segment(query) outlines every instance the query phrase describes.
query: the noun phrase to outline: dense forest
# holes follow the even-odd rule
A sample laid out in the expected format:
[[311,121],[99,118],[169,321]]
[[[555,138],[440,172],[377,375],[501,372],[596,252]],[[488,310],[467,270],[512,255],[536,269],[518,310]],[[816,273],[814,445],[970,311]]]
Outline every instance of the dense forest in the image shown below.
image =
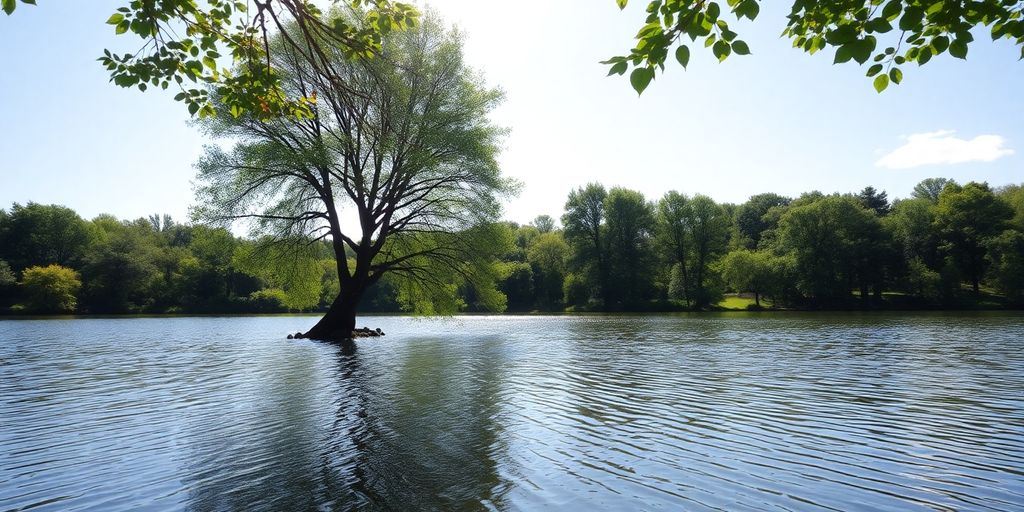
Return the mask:
[[[703,194],[688,196],[671,190],[655,202],[632,190],[589,184],[571,192],[560,223],[542,215],[529,224],[500,223],[507,246],[502,257],[493,262],[508,311],[660,311],[717,309],[722,307],[824,309],[1020,307],[1024,302],[1024,185],[1011,185],[994,189],[983,183],[960,184],[936,177],[917,184],[910,198],[889,202],[886,193],[868,187],[856,194],[806,193],[794,199],[770,193],[754,195],[743,204],[718,203]],[[31,203],[0,211],[0,310],[6,313],[232,313],[324,310],[338,293],[338,280],[330,247],[323,241],[287,246],[236,236],[223,227],[177,223],[165,215],[124,222],[106,214],[87,221],[67,207]],[[412,311],[416,306],[400,287],[382,279],[364,297],[361,311]],[[464,311],[484,310],[472,287],[455,281]]]

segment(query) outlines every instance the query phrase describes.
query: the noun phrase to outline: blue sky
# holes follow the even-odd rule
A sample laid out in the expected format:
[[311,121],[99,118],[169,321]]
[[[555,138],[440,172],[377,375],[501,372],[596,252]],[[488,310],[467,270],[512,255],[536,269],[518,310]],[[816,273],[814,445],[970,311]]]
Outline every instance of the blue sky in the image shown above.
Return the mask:
[[[943,56],[923,67],[905,66],[903,84],[878,95],[857,65],[831,66],[832,55],[824,52],[809,57],[778,37],[784,25],[784,6],[765,2],[757,22],[736,23],[734,28],[751,47],[753,56],[731,58],[721,65],[704,48],[696,48],[688,71],[671,65],[639,99],[624,77],[605,78],[606,68],[596,62],[627,50],[643,17],[641,2],[620,13],[613,1],[503,2],[483,0],[439,0],[430,4],[465,32],[467,60],[507,93],[507,102],[494,113],[495,121],[512,129],[500,161],[506,174],[523,182],[521,195],[507,202],[506,217],[524,223],[541,213],[559,217],[568,191],[589,181],[638,189],[653,200],[668,190],[707,194],[720,201],[741,202],[752,194],[769,191],[790,195],[812,190],[848,192],[870,185],[903,198],[920,179],[937,176],[1002,184],[1024,182],[1024,63],[1018,61],[1019,49],[979,32],[966,62]],[[40,0],[38,7],[20,5],[12,18],[0,15],[0,208],[27,201],[66,204],[88,218],[104,212],[131,219],[153,213],[169,213],[182,220],[192,200],[193,165],[206,142],[188,123],[188,113],[166,93],[115,88],[95,59],[106,48],[127,51],[135,41],[116,36],[104,21],[122,1],[63,2]]]

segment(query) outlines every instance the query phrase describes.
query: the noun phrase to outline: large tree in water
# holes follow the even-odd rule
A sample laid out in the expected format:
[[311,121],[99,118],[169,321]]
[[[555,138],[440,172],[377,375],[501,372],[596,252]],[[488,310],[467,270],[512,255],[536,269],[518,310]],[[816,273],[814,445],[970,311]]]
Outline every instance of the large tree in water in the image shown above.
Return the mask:
[[425,313],[452,312],[458,305],[457,288],[471,286],[482,305],[502,308],[504,297],[494,289],[493,254],[505,245],[494,222],[501,212],[498,197],[511,191],[511,183],[502,178],[496,159],[503,130],[490,123],[488,113],[502,100],[500,91],[485,86],[479,75],[464,65],[459,34],[445,28],[435,15],[427,15],[415,30],[391,33],[374,59],[351,60],[342,48],[332,49],[325,41],[311,47],[296,43],[286,30],[278,39],[278,48],[271,52],[289,95],[316,98],[313,115],[302,119],[224,113],[203,121],[210,134],[235,142],[231,151],[211,146],[199,163],[198,218],[224,222],[248,221],[254,235],[295,247],[321,240],[330,242],[336,256],[341,291],[323,318],[304,335],[309,338],[331,340],[350,338],[355,325],[355,311],[367,288],[384,278],[395,281],[402,301]]

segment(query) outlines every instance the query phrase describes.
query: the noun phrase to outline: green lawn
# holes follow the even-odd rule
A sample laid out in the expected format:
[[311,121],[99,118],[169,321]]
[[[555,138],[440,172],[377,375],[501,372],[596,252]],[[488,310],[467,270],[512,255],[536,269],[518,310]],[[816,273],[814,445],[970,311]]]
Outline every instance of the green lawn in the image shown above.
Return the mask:
[[[734,295],[735,294],[728,294],[716,305],[720,308],[728,310],[746,310],[748,306],[754,305],[755,301],[752,297],[748,298]],[[762,297],[761,304],[762,307],[767,307],[766,301]]]

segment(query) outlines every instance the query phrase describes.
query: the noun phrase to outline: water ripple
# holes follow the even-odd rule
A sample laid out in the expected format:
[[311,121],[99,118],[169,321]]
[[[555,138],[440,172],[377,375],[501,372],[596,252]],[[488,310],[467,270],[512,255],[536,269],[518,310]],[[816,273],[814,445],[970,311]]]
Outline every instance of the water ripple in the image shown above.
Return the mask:
[[1024,316],[1009,314],[963,315],[749,314],[675,316],[462,317],[440,321],[378,316],[366,321],[389,332],[386,338],[362,342],[354,349],[283,338],[313,321],[307,317],[95,319],[0,322],[0,510],[342,510],[367,509],[488,510],[559,508],[618,510],[1022,510],[1024,499]]

